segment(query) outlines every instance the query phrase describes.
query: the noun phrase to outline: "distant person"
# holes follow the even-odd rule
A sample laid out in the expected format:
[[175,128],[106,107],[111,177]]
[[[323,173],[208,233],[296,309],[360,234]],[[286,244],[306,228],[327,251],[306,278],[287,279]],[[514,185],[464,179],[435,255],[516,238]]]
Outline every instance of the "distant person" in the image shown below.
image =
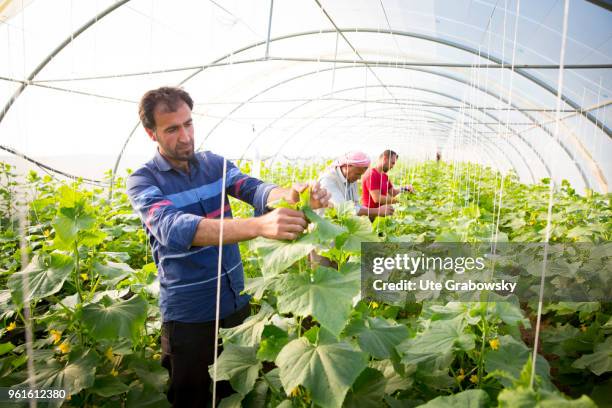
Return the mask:
[[362,152],[357,151],[347,153],[335,160],[330,167],[323,172],[319,178],[319,185],[329,193],[331,197],[329,201],[336,207],[346,202],[351,202],[355,204],[356,215],[370,215],[385,216],[393,214],[393,207],[385,205],[379,207],[374,210],[367,208],[359,204],[358,182],[370,164],[370,160],[366,154]]
[[385,150],[379,157],[376,166],[372,167],[363,175],[362,188],[362,203],[372,214],[372,210],[387,205],[391,205],[398,202],[397,195],[403,192],[415,192],[411,184],[401,188],[394,188],[386,173],[393,168],[398,158],[398,154],[392,150]]
[[436,154],[436,161],[439,162],[441,161],[442,155],[440,151],[439,150]]

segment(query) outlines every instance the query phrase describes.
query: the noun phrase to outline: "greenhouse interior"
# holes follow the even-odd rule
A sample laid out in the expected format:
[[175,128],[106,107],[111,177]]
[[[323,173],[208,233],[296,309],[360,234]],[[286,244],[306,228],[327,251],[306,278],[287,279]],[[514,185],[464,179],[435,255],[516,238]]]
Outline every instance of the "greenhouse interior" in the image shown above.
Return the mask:
[[612,407],[612,109],[612,2],[608,0],[0,0],[0,406],[100,407]]

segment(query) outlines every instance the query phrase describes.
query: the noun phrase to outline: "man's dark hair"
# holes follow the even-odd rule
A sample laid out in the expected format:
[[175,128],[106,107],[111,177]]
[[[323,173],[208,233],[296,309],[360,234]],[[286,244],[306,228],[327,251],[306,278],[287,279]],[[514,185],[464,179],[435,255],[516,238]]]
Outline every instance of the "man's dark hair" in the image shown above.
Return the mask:
[[155,129],[154,111],[158,104],[164,104],[164,109],[170,112],[175,112],[182,101],[185,103],[193,110],[193,101],[189,94],[181,88],[173,87],[162,87],[157,89],[151,90],[145,93],[142,98],[139,105],[139,114],[142,125],[148,129]]
[[386,150],[385,149],[381,155],[380,154],[381,159],[383,157],[388,158],[394,156],[397,158],[400,156],[394,151],[389,149]]

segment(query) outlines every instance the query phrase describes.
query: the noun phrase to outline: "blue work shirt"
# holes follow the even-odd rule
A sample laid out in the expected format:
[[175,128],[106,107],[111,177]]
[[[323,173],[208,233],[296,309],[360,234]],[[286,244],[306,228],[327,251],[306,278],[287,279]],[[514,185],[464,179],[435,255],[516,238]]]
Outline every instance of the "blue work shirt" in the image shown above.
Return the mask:
[[[192,241],[201,218],[221,218],[221,193],[225,194],[224,219],[233,218],[227,194],[253,205],[258,215],[264,212],[269,192],[276,186],[245,175],[231,162],[227,161],[225,186],[221,189],[223,182],[223,157],[209,152],[197,152],[189,163],[190,173],[186,174],[173,168],[170,164],[158,151],[152,159],[127,178],[127,190],[131,203],[143,222],[148,236],[160,283],[160,297],[159,302],[163,321],[202,322],[214,320],[216,312],[216,292],[218,269],[219,246],[192,246]],[[244,288],[244,272],[237,243],[222,246],[221,319],[249,303],[249,295],[240,295]]]

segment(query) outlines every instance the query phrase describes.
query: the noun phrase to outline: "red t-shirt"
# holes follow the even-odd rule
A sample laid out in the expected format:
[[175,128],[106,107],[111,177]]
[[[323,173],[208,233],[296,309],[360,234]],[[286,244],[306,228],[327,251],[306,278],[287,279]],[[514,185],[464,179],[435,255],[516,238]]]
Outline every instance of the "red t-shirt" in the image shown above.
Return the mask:
[[393,189],[393,186],[386,173],[382,173],[374,168],[369,168],[364,174],[362,180],[362,203],[365,207],[372,208],[378,208],[380,205],[373,200],[370,195],[370,190],[380,190],[381,195],[388,195],[389,190]]

